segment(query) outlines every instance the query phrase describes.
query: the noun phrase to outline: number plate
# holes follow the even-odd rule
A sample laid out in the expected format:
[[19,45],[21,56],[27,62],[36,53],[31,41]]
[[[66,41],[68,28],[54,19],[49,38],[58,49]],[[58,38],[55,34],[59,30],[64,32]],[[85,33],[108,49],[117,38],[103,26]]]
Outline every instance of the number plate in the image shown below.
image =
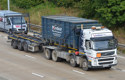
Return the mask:
[[109,65],[103,65],[103,67],[109,67]]

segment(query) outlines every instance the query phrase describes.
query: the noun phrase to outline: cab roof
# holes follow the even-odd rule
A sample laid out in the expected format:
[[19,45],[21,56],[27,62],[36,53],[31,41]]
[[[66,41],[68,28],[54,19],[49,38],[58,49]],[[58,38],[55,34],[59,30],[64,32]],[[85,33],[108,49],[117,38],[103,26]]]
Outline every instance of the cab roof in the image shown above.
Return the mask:
[[18,16],[23,14],[17,12],[6,10],[0,10],[0,16],[6,17],[9,16]]

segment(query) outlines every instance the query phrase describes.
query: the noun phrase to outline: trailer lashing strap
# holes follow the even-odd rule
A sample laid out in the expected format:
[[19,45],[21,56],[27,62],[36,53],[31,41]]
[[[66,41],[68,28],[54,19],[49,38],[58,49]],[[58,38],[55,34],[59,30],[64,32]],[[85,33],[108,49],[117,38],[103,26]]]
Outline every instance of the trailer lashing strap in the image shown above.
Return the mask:
[[9,38],[17,40],[17,38],[11,37],[9,37]]
[[15,36],[28,40],[38,43],[40,42],[30,39],[20,36],[16,35]]
[[[65,46],[54,43],[54,45],[58,46],[58,45],[62,47],[67,47]],[[78,50],[78,49],[70,47],[67,48],[71,49]]]
[[32,36],[27,35],[29,36],[25,35],[22,35],[24,36],[20,35],[18,36],[29,38],[27,39],[31,39],[35,41],[39,41],[37,42],[42,41],[40,39]]

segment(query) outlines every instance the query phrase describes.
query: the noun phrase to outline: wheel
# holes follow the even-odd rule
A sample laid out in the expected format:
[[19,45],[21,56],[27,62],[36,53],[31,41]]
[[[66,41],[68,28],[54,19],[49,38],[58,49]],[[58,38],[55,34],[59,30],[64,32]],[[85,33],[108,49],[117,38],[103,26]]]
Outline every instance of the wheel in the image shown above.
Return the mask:
[[111,67],[110,65],[109,67],[105,67],[105,69],[110,69]]
[[77,65],[75,58],[73,55],[71,55],[70,60],[70,64],[72,67],[76,67]]
[[15,49],[19,48],[17,46],[17,42],[18,41],[14,40],[12,42],[12,47]]
[[24,51],[28,52],[28,44],[25,42],[23,46]]
[[24,34],[28,34],[27,30],[25,33],[24,31]]
[[44,52],[43,44],[40,44],[39,49],[41,52]]
[[12,30],[9,30],[8,34],[9,32],[9,35],[11,35],[13,34]]
[[22,42],[18,42],[18,48],[21,52],[22,51],[24,50],[22,44]]
[[13,46],[13,44],[14,40],[11,41],[11,46]]
[[88,71],[89,70],[88,63],[87,59],[83,59],[82,65],[82,69],[86,71]]
[[45,49],[45,53],[44,51],[45,55],[45,58],[49,60],[50,60],[52,56],[51,55],[51,51],[49,49]]
[[55,49],[52,53],[52,60],[56,62],[61,61],[61,57],[60,59],[57,55],[57,51],[56,53]]

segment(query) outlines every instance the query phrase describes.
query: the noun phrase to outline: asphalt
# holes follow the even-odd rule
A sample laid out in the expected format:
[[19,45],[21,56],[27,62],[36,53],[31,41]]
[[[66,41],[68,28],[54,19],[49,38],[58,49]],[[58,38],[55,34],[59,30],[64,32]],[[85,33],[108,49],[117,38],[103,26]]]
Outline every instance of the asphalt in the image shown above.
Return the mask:
[[125,80],[125,56],[123,55],[118,55],[118,65],[113,67],[109,70],[103,69],[96,69],[88,71],[83,71],[81,68],[77,67],[71,67],[66,61],[58,62],[54,62],[50,60],[46,60],[44,57],[43,53],[35,53],[20,51],[11,47],[9,42],[6,41],[8,41],[7,36],[8,35],[0,31],[0,80]]

